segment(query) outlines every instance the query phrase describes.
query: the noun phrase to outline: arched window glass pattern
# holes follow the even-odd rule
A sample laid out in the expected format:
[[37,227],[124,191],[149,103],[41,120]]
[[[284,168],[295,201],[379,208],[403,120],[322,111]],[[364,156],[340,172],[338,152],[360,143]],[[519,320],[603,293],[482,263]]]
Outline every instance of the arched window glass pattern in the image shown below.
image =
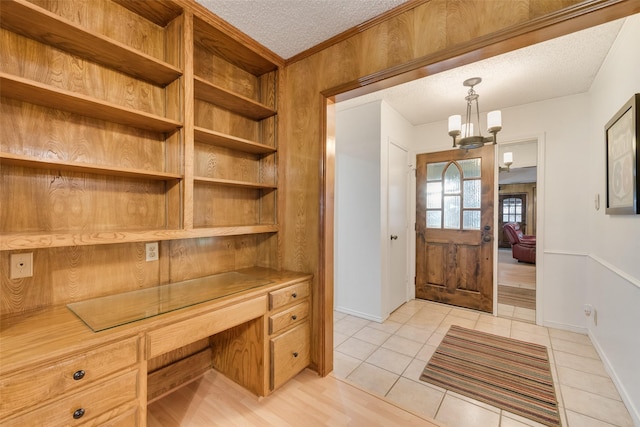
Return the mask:
[[426,207],[426,228],[468,230],[479,230],[481,215],[481,158],[457,161],[432,163],[427,164]]

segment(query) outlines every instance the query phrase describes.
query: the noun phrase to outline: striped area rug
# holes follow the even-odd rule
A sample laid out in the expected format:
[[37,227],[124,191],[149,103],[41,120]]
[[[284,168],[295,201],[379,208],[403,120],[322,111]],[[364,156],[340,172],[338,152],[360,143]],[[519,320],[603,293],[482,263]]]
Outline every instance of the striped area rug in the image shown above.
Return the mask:
[[551,427],[556,427],[561,425],[546,346],[544,346],[489,334],[452,325],[443,340],[426,366],[420,378],[422,380],[500,408]]

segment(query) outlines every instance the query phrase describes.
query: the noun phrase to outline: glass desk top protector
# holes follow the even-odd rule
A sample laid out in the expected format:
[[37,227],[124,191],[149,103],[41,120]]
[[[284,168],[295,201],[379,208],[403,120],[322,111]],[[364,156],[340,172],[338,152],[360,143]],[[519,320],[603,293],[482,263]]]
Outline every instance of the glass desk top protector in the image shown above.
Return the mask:
[[271,283],[271,281],[236,272],[229,272],[145,289],[71,303],[66,306],[95,332],[111,328],[158,315],[262,286]]

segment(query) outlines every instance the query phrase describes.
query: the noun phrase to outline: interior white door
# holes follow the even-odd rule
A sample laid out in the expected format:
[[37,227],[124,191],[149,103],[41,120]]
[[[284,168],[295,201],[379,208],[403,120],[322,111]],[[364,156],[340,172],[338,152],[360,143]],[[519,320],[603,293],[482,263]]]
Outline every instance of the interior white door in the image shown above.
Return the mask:
[[388,231],[389,259],[387,283],[385,287],[386,295],[387,312],[390,313],[408,300],[408,211],[407,207],[408,199],[408,152],[402,148],[389,141],[388,146]]

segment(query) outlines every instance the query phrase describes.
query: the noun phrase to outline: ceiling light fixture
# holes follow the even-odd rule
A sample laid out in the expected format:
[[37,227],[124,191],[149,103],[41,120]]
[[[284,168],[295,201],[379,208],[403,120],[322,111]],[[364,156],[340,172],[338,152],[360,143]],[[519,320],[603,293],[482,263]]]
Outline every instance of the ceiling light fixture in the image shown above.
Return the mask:
[[510,167],[513,163],[513,153],[511,152],[505,152],[503,155],[503,162],[505,165],[505,167],[499,167],[499,172],[510,172]]
[[[501,114],[499,110],[489,112],[487,116],[488,132],[493,135],[489,137],[483,137],[480,131],[480,120],[478,100],[479,96],[474,90],[474,86],[478,85],[483,80],[479,77],[474,77],[464,81],[463,85],[469,88],[468,93],[465,99],[467,101],[466,112],[466,122],[462,124],[462,119],[461,115],[453,115],[448,118],[448,133],[453,139],[453,147],[457,146],[462,149],[470,149],[482,147],[486,143],[496,143],[496,134],[502,129]],[[472,110],[475,102],[475,118],[473,117]],[[475,135],[474,129],[478,129],[478,135]]]

